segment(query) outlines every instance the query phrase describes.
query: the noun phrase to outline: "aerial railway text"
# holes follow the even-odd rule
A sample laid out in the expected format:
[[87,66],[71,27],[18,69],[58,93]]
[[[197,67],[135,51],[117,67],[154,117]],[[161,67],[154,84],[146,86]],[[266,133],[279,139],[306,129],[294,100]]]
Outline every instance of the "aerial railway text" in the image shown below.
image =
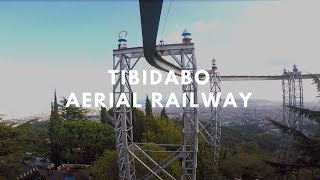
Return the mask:
[[[186,93],[182,93],[182,102],[179,102],[178,98],[175,93],[170,93],[167,99],[163,99],[162,94],[158,92],[153,92],[151,95],[151,99],[152,107],[168,107],[172,106],[179,107],[187,107],[187,98],[188,98]],[[210,107],[211,103],[213,107],[217,107],[222,100],[224,101],[221,107],[238,107],[238,102],[236,102],[235,97],[230,91],[223,100],[222,97],[221,98],[221,93],[217,93],[216,99],[214,93],[205,94],[207,93],[201,93],[202,102],[205,107]],[[82,104],[81,106],[86,108],[93,107],[107,107],[106,103],[104,103],[106,98],[105,94],[100,92],[90,93],[92,92],[83,92],[82,95]],[[126,94],[122,93],[116,101],[116,107],[120,107],[121,105],[125,105],[126,107],[130,107],[130,101]],[[73,105],[77,107],[81,107],[79,101],[75,93],[71,92],[67,102],[66,107],[71,107],[69,106]],[[239,95],[242,100],[243,107],[248,107],[248,102],[252,94],[251,92],[245,94],[239,91]],[[133,93],[132,100],[132,107],[142,107],[142,104],[138,103],[137,93]],[[114,102],[113,93],[109,93],[108,107],[114,107]],[[190,103],[190,107],[199,107],[199,103],[195,103],[194,96],[195,95],[191,94]]]
[[[109,70],[108,72],[111,76],[111,84],[114,85],[119,84],[125,85],[127,82],[130,85],[136,85],[140,83],[144,84],[159,85],[162,81],[163,77],[161,72],[158,70],[150,70],[149,74],[146,70],[141,71],[143,76],[139,77],[139,72],[135,70],[124,71],[121,73],[121,79],[117,81],[116,76],[119,71],[117,70]],[[191,107],[199,107],[199,103],[196,103],[194,94],[192,92],[188,97],[188,93],[182,93],[182,100],[179,102],[178,98],[175,93],[171,92],[166,100],[165,100],[160,92],[151,92],[151,99],[152,107],[168,107],[172,106],[179,107],[187,107],[188,105]],[[163,83],[164,86],[167,86],[171,84],[180,85],[178,84],[186,85],[190,84],[194,81],[201,85],[204,85],[208,83],[210,79],[210,76],[207,70],[200,70],[196,71],[194,76],[191,75],[191,71],[187,70],[182,70],[181,73],[180,84],[177,77],[174,72],[175,71],[170,70],[167,75]],[[119,107],[123,105],[130,108],[130,100],[133,107],[142,107],[142,104],[138,104],[138,97],[137,93],[133,92],[132,95],[132,102],[126,93],[121,93],[116,99],[113,93],[109,93],[108,107]],[[107,107],[105,101],[106,97],[105,93],[97,92],[93,94],[90,92],[82,93],[82,107]],[[205,107],[211,107],[209,106],[217,107],[222,99],[221,97],[221,93],[216,94],[212,93],[207,94],[205,93],[201,93],[202,102]],[[222,107],[227,107],[229,106],[238,107],[235,97],[230,91],[224,99],[224,104],[223,102]],[[73,105],[77,107],[81,107],[77,97],[75,93],[72,92],[69,97],[67,102],[66,107]],[[238,93],[241,98],[243,102],[243,107],[247,107],[248,101],[252,94],[251,92],[245,94],[240,92]],[[200,74],[204,74],[201,79]],[[127,72],[129,76],[126,76]]]

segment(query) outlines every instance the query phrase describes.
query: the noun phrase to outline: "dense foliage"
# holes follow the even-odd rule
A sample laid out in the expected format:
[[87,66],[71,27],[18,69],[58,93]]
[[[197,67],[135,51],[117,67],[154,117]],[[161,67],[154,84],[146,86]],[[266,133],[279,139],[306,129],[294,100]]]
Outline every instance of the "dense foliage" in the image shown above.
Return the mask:
[[91,174],[94,178],[95,179],[118,179],[118,168],[116,155],[116,151],[114,150],[110,150],[106,149],[105,151],[99,159],[95,162],[93,164],[90,169]]
[[94,161],[103,153],[104,149],[114,149],[115,146],[114,139],[115,141],[113,127],[99,123],[86,120],[69,120],[67,121],[63,121],[57,131],[57,135],[60,140],[56,143],[60,151],[60,160],[64,162],[74,163],[89,164]]
[[49,154],[48,141],[48,131],[46,126],[43,127],[43,123],[40,123],[35,120],[33,120],[26,123],[16,127],[8,126],[1,124],[0,125],[0,178],[5,177],[9,179],[15,179],[17,174],[25,171],[32,164],[35,157],[45,157]]
[[[71,106],[69,107],[65,107],[66,103],[66,99],[64,97],[60,105],[57,104],[56,92],[55,94],[54,101],[52,108],[50,120],[50,124],[51,156],[52,161],[57,165],[62,162],[75,163],[89,164],[94,161],[101,155],[106,148],[110,149],[114,149],[114,132],[113,128],[109,125],[84,119],[87,111],[80,107]],[[59,106],[60,109],[56,108]],[[76,119],[81,118],[83,119]]]

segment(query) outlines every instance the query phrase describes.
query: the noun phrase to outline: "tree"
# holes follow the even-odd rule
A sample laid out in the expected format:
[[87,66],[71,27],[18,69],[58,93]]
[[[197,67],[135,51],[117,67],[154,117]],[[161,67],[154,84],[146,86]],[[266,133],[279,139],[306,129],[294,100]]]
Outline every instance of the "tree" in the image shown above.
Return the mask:
[[51,102],[51,110],[50,121],[50,125],[49,129],[50,139],[54,134],[54,132],[55,126],[59,125],[60,121],[61,122],[60,120],[58,106],[59,106],[57,102],[56,89],[54,92],[54,100],[53,105]]
[[146,99],[145,108],[146,117],[148,117],[149,115],[149,117],[153,118],[153,116],[151,102],[148,97],[147,95]]
[[115,116],[114,115],[114,108],[109,108],[107,112],[107,114],[111,117]]
[[161,144],[181,144],[182,142],[182,129],[173,121],[169,119],[167,121],[163,121],[158,117],[153,118],[147,117],[146,120],[146,127],[144,135],[144,141],[147,142],[151,142]]
[[16,140],[17,137],[21,135],[21,132],[14,128],[7,126],[3,124],[0,124],[0,172],[0,176],[3,175],[6,177],[10,177],[14,175],[23,167],[21,163],[20,163],[22,159],[21,155],[22,150],[17,141]]
[[114,108],[109,108],[107,112],[107,123],[112,126],[114,126],[114,119],[113,121],[114,115]]
[[[297,130],[293,128],[289,127],[269,118],[267,120],[274,126],[280,129],[282,133],[287,135],[293,138],[292,145],[296,151],[301,152],[298,158],[292,163],[281,163],[273,161],[266,162],[273,167],[282,171],[278,172],[285,176],[290,176],[292,169],[296,169],[296,177],[298,177],[301,170],[309,171],[309,175],[312,175],[311,179],[316,179],[320,178],[320,134],[319,130],[315,135],[310,135],[308,136]],[[311,110],[311,109],[289,106],[290,110],[300,116],[304,116],[314,122],[320,127],[320,111]],[[319,96],[320,98],[320,80],[316,76],[310,75],[313,79],[313,84],[316,85]],[[306,178],[306,175],[300,175],[305,178]]]
[[95,179],[118,179],[118,171],[117,160],[116,151],[114,150],[110,150],[106,149],[101,157],[96,161],[93,164],[90,168],[90,173],[94,178]]
[[115,134],[113,128],[109,125],[87,120],[69,120],[62,122],[61,127],[57,133],[59,136],[59,140],[58,146],[60,149],[60,154],[61,160],[65,162],[78,163],[82,163],[89,164],[97,159],[103,152],[106,148],[110,149],[114,149],[115,145]]
[[155,141],[155,134],[154,134],[157,129],[157,124],[156,126],[155,118],[153,116],[151,103],[147,95],[146,97],[145,108],[146,118],[145,125],[146,129],[143,135],[144,139],[144,141],[153,142],[154,139]]
[[0,125],[0,180],[4,175],[5,179],[15,179],[17,175],[28,170],[29,166],[29,163],[33,161],[35,157],[43,157],[47,156],[48,152],[48,146],[46,140],[48,137],[48,132],[47,127],[44,128],[40,126],[36,119],[34,119],[16,127],[8,126],[1,124]]
[[168,117],[166,113],[165,107],[163,107],[163,109],[161,111],[161,120],[163,118],[168,119]]
[[133,108],[132,116],[133,124],[133,131],[134,141],[137,142],[142,142],[144,131],[145,133],[145,122],[146,118],[143,112],[143,111],[140,110],[136,108]]
[[108,120],[106,107],[102,107],[101,105],[101,116],[100,120],[102,124],[107,124]]
[[84,119],[86,114],[88,113],[88,110],[85,109],[81,107],[77,107],[73,104],[68,107],[66,107],[67,101],[68,101],[67,99],[63,97],[59,104],[61,112],[61,116],[62,118],[67,120],[70,119]]
[[51,142],[50,146],[51,152],[51,160],[55,165],[59,165],[60,163],[59,150],[57,144],[57,143],[59,140],[57,134],[57,130],[59,127],[61,123],[60,117],[59,116],[58,105],[57,101],[56,90],[54,92],[54,101],[53,105],[51,102],[51,110],[49,130],[49,138]]
[[213,158],[213,154],[207,142],[206,143],[203,137],[199,136],[199,142],[198,147],[199,145],[198,160],[198,164],[197,171],[198,169],[197,178],[200,179],[208,179],[208,177],[211,177],[211,179],[220,179],[216,177],[217,173],[215,169]]

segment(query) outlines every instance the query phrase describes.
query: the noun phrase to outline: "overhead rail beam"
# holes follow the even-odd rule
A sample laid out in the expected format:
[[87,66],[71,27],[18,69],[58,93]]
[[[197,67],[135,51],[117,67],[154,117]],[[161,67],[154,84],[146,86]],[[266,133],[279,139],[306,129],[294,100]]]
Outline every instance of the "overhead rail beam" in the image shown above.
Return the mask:
[[[195,45],[192,43],[188,44],[173,44],[159,45],[155,46],[154,50],[153,63],[157,64],[156,66],[162,67],[160,69],[167,72],[170,70],[174,71],[176,75],[180,76],[181,74],[181,68],[173,63],[169,62],[161,57],[168,56],[180,55],[182,50],[186,52],[190,50]],[[223,81],[253,81],[258,80],[256,81],[265,80],[280,80],[282,81],[284,77],[283,75],[220,75],[220,80]],[[120,57],[123,54],[130,54],[130,58],[141,58],[143,57],[147,59],[144,52],[144,48],[142,47],[132,47],[134,48],[129,48],[118,50],[114,50],[113,53],[116,57]],[[301,75],[301,79],[313,79],[307,74],[303,74],[305,75]],[[320,74],[315,74],[313,75],[319,78],[320,78]],[[200,75],[200,79],[204,79],[204,75]],[[148,59],[147,62],[149,63]]]

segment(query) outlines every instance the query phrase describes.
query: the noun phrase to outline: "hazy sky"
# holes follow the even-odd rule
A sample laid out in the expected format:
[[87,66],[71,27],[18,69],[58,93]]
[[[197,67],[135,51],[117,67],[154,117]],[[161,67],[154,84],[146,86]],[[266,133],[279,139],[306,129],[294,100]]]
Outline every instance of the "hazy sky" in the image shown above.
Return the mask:
[[[48,112],[55,87],[59,97],[67,96],[72,92],[111,92],[110,80],[106,73],[108,69],[112,69],[112,50],[117,48],[117,34],[122,30],[128,30],[128,47],[142,46],[142,41],[138,1],[129,0],[120,2],[114,1],[99,1],[91,2],[89,0],[80,2],[18,1],[13,2],[7,1],[0,2],[0,114],[17,115],[29,115],[42,112]],[[192,33],[192,37],[196,47],[196,53],[199,69],[209,69],[213,57],[217,60],[222,75],[276,75],[281,74],[284,67],[291,69],[295,62],[303,73],[320,73],[320,45],[319,1],[252,1],[173,1],[168,17],[163,36],[166,43],[177,43],[181,41],[181,33],[185,27]],[[274,81],[262,82],[224,82],[222,86],[225,92],[253,92],[252,98],[274,100],[281,101],[281,82]],[[171,91],[180,92],[181,86],[173,86],[166,88],[140,86],[135,88],[140,94],[140,99],[154,91],[162,92],[164,96]],[[305,101],[312,101],[316,95],[315,90],[310,81],[304,81]],[[159,28],[159,37],[161,34],[165,18],[170,2],[165,0]],[[138,69],[153,69],[144,62],[140,62]],[[200,91],[209,92],[208,86],[200,87]]]

